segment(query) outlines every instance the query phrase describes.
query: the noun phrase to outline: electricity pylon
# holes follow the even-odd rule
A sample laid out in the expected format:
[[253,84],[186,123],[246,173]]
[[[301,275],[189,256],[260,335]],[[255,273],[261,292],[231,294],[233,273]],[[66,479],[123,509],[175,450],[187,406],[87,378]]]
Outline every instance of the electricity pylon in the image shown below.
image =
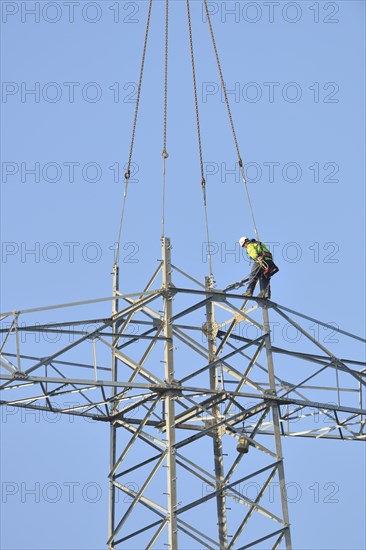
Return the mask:
[[[244,299],[239,293],[216,290],[211,276],[201,282],[171,263],[171,242],[165,237],[162,241],[162,258],[143,291],[135,294],[124,294],[119,290],[117,264],[113,271],[113,295],[107,298],[2,314],[0,359],[3,396],[1,404],[85,417],[106,423],[110,427],[109,512],[108,548],[161,548],[165,544],[172,550],[200,545],[205,548],[250,548],[262,543],[271,548],[292,548],[281,440],[285,436],[360,441],[365,440],[365,363],[352,359],[338,358],[302,326],[304,319],[332,329],[357,345],[363,339],[268,300],[257,298]],[[45,343],[42,357],[26,351],[22,336],[26,333],[57,335],[57,341]],[[297,331],[302,340],[284,348],[275,345],[275,329],[282,321]],[[86,309],[112,303],[112,315],[100,317],[82,316]],[[54,310],[65,312],[58,323],[34,323],[34,314],[39,318]],[[71,395],[80,402],[65,406],[65,398]],[[127,496],[127,503],[118,498],[119,493]],[[71,310],[73,321],[66,316]]]

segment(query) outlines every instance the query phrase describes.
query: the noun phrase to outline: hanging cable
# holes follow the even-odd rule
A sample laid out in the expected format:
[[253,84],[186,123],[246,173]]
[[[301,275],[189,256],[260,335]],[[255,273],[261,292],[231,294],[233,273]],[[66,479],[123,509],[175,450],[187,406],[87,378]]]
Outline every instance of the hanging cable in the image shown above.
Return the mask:
[[133,153],[139,106],[142,84],[148,37],[150,25],[152,2],[154,0],[149,0],[149,4],[144,43],[143,48],[141,65],[138,86],[135,110],[132,131],[129,155],[126,171],[124,175],[124,189],[121,215],[116,249],[115,254],[115,264],[118,264],[119,255],[119,251],[122,229],[124,215],[129,181],[131,173],[130,172]]
[[167,146],[167,118],[168,96],[168,49],[169,27],[169,0],[166,0],[165,11],[165,56],[164,79],[164,111],[163,134],[163,147],[162,154],[163,162],[162,185],[162,239],[165,235],[165,199],[166,177],[166,161],[168,157]]
[[224,79],[217,47],[209,11],[207,3],[207,0],[203,0],[210,32],[220,78],[223,92],[233,136],[234,141],[238,157],[238,162],[241,172],[242,179],[244,184],[248,201],[252,219],[256,238],[259,242],[259,235],[256,224],[255,220],[254,213],[246,180],[244,166],[241,157],[240,150],[237,138],[234,124],[231,111],[230,104],[228,98],[227,91]]
[[190,43],[191,59],[194,95],[196,115],[196,119],[198,143],[201,174],[201,184],[203,195],[203,201],[205,216],[206,233],[208,248],[208,259],[210,275],[213,276],[211,252],[207,206],[206,187],[206,183],[204,175],[204,170],[202,146],[198,99],[197,88],[194,52],[192,28],[191,19],[190,4],[189,0],[186,0],[188,24],[189,35]]

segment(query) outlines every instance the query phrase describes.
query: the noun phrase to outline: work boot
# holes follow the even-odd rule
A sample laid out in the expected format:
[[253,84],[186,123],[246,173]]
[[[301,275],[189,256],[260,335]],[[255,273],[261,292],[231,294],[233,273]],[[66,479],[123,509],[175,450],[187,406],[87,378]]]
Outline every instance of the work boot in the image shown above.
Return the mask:
[[248,290],[243,294],[243,297],[252,297],[252,293],[253,295],[252,291]]
[[271,299],[270,298],[271,295],[270,290],[262,290],[258,295],[259,298],[267,299]]

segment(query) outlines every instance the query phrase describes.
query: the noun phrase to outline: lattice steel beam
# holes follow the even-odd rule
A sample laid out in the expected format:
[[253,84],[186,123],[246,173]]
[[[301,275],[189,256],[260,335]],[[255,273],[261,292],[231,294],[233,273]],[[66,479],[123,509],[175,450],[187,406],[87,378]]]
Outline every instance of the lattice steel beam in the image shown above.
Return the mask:
[[[113,297],[55,306],[77,312],[76,318],[55,323],[35,323],[33,317],[50,311],[50,307],[6,313],[2,317],[0,355],[0,377],[4,396],[2,405],[92,418],[110,425],[109,549],[121,548],[126,543],[146,548],[160,547],[165,543],[172,549],[194,544],[209,548],[250,548],[264,541],[273,548],[291,547],[281,441],[282,436],[365,441],[365,362],[337,356],[314,337],[292,316],[316,322],[312,317],[298,313],[273,302],[257,298],[245,300],[239,295],[214,289],[212,279],[207,277],[204,284],[171,263],[170,239],[164,239],[161,261],[142,292],[126,295],[118,289],[118,267],[113,270]],[[297,329],[304,338],[302,350],[273,346],[268,310]],[[45,353],[37,357],[27,339],[31,333],[38,337],[59,335],[61,342],[44,342]],[[78,310],[103,302],[112,304],[112,315],[79,315]],[[247,498],[240,485],[254,482],[259,488],[255,498]],[[237,333],[239,327],[251,327],[260,334],[252,338]],[[365,340],[332,326],[333,330],[358,343]],[[131,499],[128,506],[121,506],[116,493],[123,493]],[[266,502],[267,492],[276,488],[275,502]],[[161,287],[153,289],[159,275],[163,277]],[[171,272],[182,283],[175,287]],[[128,483],[131,475],[137,487]],[[217,533],[211,530],[217,523]]]

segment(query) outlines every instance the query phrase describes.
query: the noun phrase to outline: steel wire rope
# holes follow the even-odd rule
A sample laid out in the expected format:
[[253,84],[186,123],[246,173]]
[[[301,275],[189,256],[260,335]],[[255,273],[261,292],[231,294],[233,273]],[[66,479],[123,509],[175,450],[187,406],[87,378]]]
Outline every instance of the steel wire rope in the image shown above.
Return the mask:
[[169,0],[166,0],[165,9],[165,47],[164,70],[164,109],[163,132],[163,144],[162,157],[163,161],[162,184],[162,239],[165,235],[165,200],[166,178],[166,161],[168,157],[167,146],[167,119],[168,97],[168,50],[169,28]]
[[128,185],[131,173],[130,173],[135,137],[139,107],[141,92],[143,76],[145,61],[151,17],[152,5],[153,0],[149,0],[149,4],[144,41],[141,64],[136,101],[133,123],[129,154],[126,172],[124,175],[124,187],[122,207],[116,250],[114,263],[118,264],[120,243],[122,231],[123,221],[126,203],[128,189]]
[[187,13],[189,36],[190,44],[191,60],[193,83],[195,105],[197,133],[199,154],[201,175],[201,184],[203,195],[203,199],[205,218],[206,234],[208,247],[207,251],[208,251],[207,257],[209,265],[210,276],[213,277],[210,237],[209,232],[208,213],[207,208],[206,185],[204,174],[203,153],[202,148],[201,131],[198,100],[194,52],[193,37],[191,19],[190,4],[189,0],[186,0]]
[[241,172],[242,179],[244,184],[250,210],[256,238],[259,242],[259,235],[255,219],[254,213],[246,180],[244,167],[241,156],[238,141],[232,116],[230,105],[228,98],[226,86],[224,79],[219,55],[217,47],[209,11],[208,9],[207,0],[203,0],[207,20],[209,27],[212,43],[215,55],[222,88],[227,109],[230,124],[236,149],[238,157],[238,161]]

